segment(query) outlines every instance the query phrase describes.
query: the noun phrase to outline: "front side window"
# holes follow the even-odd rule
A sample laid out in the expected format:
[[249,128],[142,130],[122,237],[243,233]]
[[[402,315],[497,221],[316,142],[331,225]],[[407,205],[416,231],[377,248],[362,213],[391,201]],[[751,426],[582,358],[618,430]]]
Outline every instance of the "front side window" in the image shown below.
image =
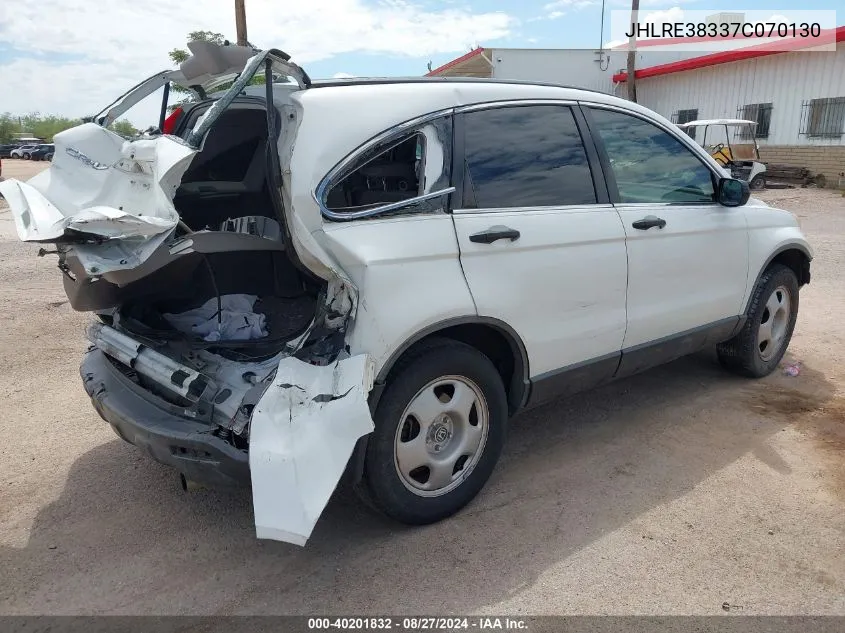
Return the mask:
[[596,196],[585,149],[574,117],[569,107],[552,105],[516,106],[469,112],[465,114],[465,139],[466,173],[476,208],[507,208],[591,204],[596,202]]
[[450,179],[452,123],[451,117],[445,117],[422,125],[417,129],[411,130],[377,144],[363,153],[343,172],[334,177],[324,201],[327,209],[340,213],[349,213],[378,208],[385,205],[408,201],[408,210],[419,212],[445,211],[446,196],[422,201],[414,200],[421,196],[448,188]]
[[591,108],[592,116],[597,133],[605,148],[617,185],[621,202],[632,203],[707,203],[715,201],[713,175],[708,167],[688,148],[676,138],[656,125],[637,117],[615,111]]

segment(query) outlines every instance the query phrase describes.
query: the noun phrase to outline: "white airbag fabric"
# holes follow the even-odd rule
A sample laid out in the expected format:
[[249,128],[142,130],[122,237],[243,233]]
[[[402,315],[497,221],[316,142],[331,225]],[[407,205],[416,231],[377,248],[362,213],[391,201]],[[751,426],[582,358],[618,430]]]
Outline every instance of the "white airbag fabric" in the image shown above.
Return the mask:
[[253,311],[257,296],[242,294],[221,295],[220,302],[220,318],[218,319],[218,302],[216,297],[209,300],[200,307],[180,313],[167,313],[162,316],[179,331],[202,337],[206,341],[244,341],[262,338],[268,335],[265,315]]

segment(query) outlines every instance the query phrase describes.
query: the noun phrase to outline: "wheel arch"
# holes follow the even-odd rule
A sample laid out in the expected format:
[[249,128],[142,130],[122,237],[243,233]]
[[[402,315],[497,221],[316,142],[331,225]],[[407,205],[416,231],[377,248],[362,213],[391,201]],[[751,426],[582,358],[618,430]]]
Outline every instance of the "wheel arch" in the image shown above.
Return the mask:
[[[448,338],[468,344],[486,355],[494,364],[503,380],[508,397],[509,407],[511,414],[522,407],[527,399],[530,384],[527,352],[521,338],[509,325],[495,318],[475,316],[454,318],[439,322],[422,329],[409,338],[392,353],[382,367],[376,379],[376,385],[384,385],[400,359],[419,345],[433,338]],[[380,395],[379,389],[371,406],[376,407]]]
[[[524,406],[530,393],[529,362],[525,346],[520,336],[505,322],[489,317],[470,316],[447,319],[425,327],[410,337],[392,353],[379,371],[369,401],[371,412],[375,411],[390,375],[404,356],[429,340],[440,338],[452,339],[470,345],[491,359],[503,380],[508,399],[509,414],[513,414]],[[359,439],[348,464],[348,475],[353,485],[357,485],[361,480],[369,434]]]
[[812,255],[805,245],[798,243],[789,243],[778,248],[771,254],[760,268],[756,276],[742,315],[747,315],[753,298],[753,290],[758,285],[763,274],[774,264],[780,264],[792,269],[798,279],[799,287],[810,283],[810,263],[812,259]]

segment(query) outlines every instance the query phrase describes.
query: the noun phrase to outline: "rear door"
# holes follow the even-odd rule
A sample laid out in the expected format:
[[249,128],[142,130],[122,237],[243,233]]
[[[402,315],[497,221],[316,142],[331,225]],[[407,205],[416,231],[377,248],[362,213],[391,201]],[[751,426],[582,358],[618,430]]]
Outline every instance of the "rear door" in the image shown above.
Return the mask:
[[616,204],[626,232],[628,258],[627,329],[619,375],[626,375],[696,350],[707,344],[727,337],[737,323],[746,284],[748,265],[748,238],[745,214],[742,207],[724,207],[714,200],[719,175],[687,143],[682,132],[671,130],[632,112],[592,105],[586,112],[599,151],[605,161],[611,197]]
[[608,197],[593,145],[581,139],[585,124],[580,112],[564,102],[487,106],[463,112],[456,121],[456,168],[461,186],[453,214],[460,249],[462,266],[479,315],[502,320],[516,331],[526,346],[532,383],[531,404],[595,384],[612,376],[617,366],[625,330],[625,296],[627,265],[623,227]]

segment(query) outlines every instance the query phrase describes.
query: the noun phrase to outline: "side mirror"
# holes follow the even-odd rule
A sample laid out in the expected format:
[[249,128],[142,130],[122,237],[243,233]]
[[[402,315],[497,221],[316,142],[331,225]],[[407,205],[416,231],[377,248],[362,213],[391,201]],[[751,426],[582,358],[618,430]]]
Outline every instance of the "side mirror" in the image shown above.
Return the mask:
[[721,178],[718,183],[717,194],[717,201],[724,206],[733,207],[745,205],[750,196],[750,189],[748,183],[741,180],[730,178]]

